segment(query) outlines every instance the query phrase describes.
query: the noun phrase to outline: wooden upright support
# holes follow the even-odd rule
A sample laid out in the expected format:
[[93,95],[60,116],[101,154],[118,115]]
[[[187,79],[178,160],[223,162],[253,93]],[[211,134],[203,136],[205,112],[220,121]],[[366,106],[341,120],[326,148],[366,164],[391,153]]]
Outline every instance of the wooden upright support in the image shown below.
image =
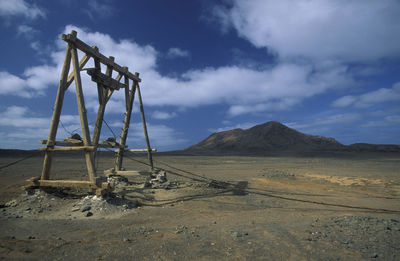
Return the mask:
[[[76,48],[72,48],[71,50],[73,67],[74,75],[76,90],[76,94],[81,127],[82,133],[83,142],[84,146],[91,146],[90,133],[87,118],[87,112],[85,106],[81,80],[79,66],[77,50]],[[85,156],[88,173],[90,182],[95,183],[96,174],[94,162],[94,156],[93,152],[89,151],[85,151]]]
[[[120,138],[120,145],[124,147],[125,147],[126,143],[131,116],[132,108],[133,105],[136,88],[138,84],[136,81],[133,81],[131,89],[125,88],[125,93],[126,109],[124,121],[122,130]],[[116,153],[115,167],[115,171],[118,171],[122,169],[122,165],[124,152],[124,148],[120,148]],[[125,81],[128,85],[128,81],[126,77]]]
[[[60,82],[59,83],[57,95],[54,107],[47,143],[47,147],[54,148],[55,144],[56,135],[59,123],[61,112],[63,104],[64,95],[66,90],[66,84],[71,62],[71,46],[68,44],[65,56],[64,63],[62,70]],[[42,180],[46,180],[49,179],[52,161],[53,151],[46,151],[45,153],[42,172],[41,177]]]
[[[147,129],[146,121],[144,111],[142,99],[140,89],[138,83],[136,87],[137,90],[138,98],[140,109],[142,122],[145,139],[147,148],[148,159],[150,167],[150,169],[152,172],[154,168],[153,164],[152,155],[151,151],[152,152],[151,148],[148,134]],[[138,72],[137,74],[136,72],[137,76],[139,76]]]

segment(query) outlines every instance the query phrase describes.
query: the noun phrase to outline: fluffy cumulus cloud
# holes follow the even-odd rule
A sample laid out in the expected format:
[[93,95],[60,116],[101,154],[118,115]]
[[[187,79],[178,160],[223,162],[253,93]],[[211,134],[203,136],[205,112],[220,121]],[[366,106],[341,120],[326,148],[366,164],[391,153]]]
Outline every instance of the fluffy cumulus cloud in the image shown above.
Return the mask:
[[[67,26],[63,33],[69,33],[72,29],[78,31],[78,37],[90,45],[97,45],[102,53],[116,57],[116,62],[124,66],[128,66],[132,72],[138,71],[143,80],[141,84],[146,105],[158,108],[165,106],[192,107],[215,104],[225,104],[229,106],[228,114],[232,116],[268,110],[273,111],[289,109],[307,98],[324,92],[330,89],[351,85],[353,81],[348,73],[347,66],[331,61],[326,61],[311,65],[298,63],[281,63],[266,70],[259,70],[238,66],[228,66],[216,68],[207,68],[187,71],[179,78],[174,78],[161,75],[157,70],[157,51],[150,45],[139,45],[131,40],[116,40],[106,34],[95,32],[73,26]],[[45,87],[57,85],[63,61],[65,42],[57,40],[57,49],[51,53],[52,64],[38,66],[26,69],[22,76],[17,76],[4,72],[0,76],[13,79],[17,88],[23,90],[19,95],[26,97],[42,93]],[[87,74],[82,73],[82,79],[88,107],[94,111],[97,111],[97,91]],[[116,92],[113,96],[108,107],[114,107],[108,111],[120,113],[124,111],[124,97],[122,92]],[[1,93],[5,94],[12,91],[5,88]],[[92,60],[86,67],[93,66]],[[156,118],[165,117],[159,114]]]
[[[39,147],[39,141],[46,138],[48,134],[51,118],[40,116],[33,112],[31,108],[24,106],[11,106],[3,111],[0,111],[0,126],[2,130],[2,141],[1,148],[18,148],[31,149]],[[62,138],[62,139],[70,135],[69,130],[79,130],[80,128],[79,116],[75,115],[62,115],[61,118],[62,125],[59,126],[58,136]]]
[[[166,150],[178,147],[183,144],[187,142],[187,140],[179,137],[181,133],[177,133],[175,129],[162,124],[153,124],[149,123],[147,126],[149,137],[151,137],[151,144],[152,148],[155,148],[160,151]],[[140,148],[138,149],[146,148],[146,145],[144,141],[144,135],[141,123],[134,123],[130,125],[129,135],[130,135],[129,139],[130,147],[135,148]]]
[[30,97],[31,95],[29,92],[24,90],[24,89],[26,85],[25,80],[15,75],[9,73],[5,71],[1,71],[0,74],[0,95],[16,95],[24,97]]
[[392,102],[400,102],[400,81],[399,83],[394,84],[392,88],[381,88],[377,90],[365,93],[361,95],[355,96],[357,95],[346,95],[336,100],[331,104],[335,107],[350,107],[350,106],[358,108],[365,108],[373,106],[377,104],[387,103]]
[[6,71],[0,71],[0,95],[14,95],[27,98],[31,98],[39,95],[43,95],[48,86],[56,84],[59,80],[59,74],[60,68],[56,65],[43,65],[27,68],[22,76],[13,75]]
[[45,17],[45,12],[40,8],[35,5],[29,4],[27,1],[23,0],[0,0],[0,16],[6,17],[19,16],[23,16],[29,19],[35,19],[41,17]]
[[218,6],[214,9],[214,13],[221,22],[222,27],[226,30],[232,27],[236,30],[239,36],[249,41],[254,45],[261,48],[267,48],[283,58],[303,57],[317,60],[324,59],[338,59],[342,61],[368,61],[383,58],[391,58],[400,56],[400,2],[396,0],[368,1],[358,0],[301,0],[297,1],[285,0],[278,1],[268,0],[257,0],[251,1],[231,0],[230,7]]

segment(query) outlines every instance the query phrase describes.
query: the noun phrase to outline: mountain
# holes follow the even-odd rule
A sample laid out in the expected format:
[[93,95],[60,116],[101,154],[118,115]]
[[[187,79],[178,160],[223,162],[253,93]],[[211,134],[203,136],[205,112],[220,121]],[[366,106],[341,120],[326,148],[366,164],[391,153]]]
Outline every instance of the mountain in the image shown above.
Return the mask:
[[359,152],[400,152],[400,145],[377,144],[358,143],[357,143],[347,146],[347,150]]
[[211,134],[208,138],[184,150],[185,153],[202,154],[222,154],[253,155],[267,154],[279,152],[308,152],[345,150],[346,147],[334,139],[320,136],[308,135],[295,130],[275,121],[271,121],[245,130],[241,129],[235,129]]

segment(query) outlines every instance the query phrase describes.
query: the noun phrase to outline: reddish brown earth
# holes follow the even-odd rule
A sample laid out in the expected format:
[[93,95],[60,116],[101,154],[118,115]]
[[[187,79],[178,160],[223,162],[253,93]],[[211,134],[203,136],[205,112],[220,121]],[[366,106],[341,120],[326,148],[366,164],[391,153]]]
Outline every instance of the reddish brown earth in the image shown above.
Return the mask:
[[[87,195],[81,191],[61,191],[49,193],[41,191],[32,191],[27,195],[21,188],[25,179],[40,175],[42,158],[37,156],[0,170],[0,232],[0,259],[24,260],[250,260],[400,260],[400,156],[395,153],[343,153],[329,156],[298,157],[180,156],[155,156],[157,167],[167,169],[168,182],[157,187],[142,188],[145,177],[132,177],[116,179],[115,197],[105,200]],[[86,179],[85,163],[79,156],[55,157],[52,178]],[[99,171],[112,167],[113,158],[101,154],[97,164]],[[130,170],[143,170],[147,168],[127,159],[124,166]],[[0,160],[1,167],[19,158],[11,155],[3,155]]]

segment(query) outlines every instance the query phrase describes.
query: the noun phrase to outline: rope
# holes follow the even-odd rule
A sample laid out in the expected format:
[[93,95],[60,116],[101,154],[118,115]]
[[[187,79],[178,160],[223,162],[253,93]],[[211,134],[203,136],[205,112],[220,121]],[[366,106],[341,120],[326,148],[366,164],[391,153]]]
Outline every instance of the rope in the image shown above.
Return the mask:
[[61,120],[61,118],[59,121],[62,127],[66,132],[72,136],[74,134],[72,132],[68,131]]
[[103,120],[103,121],[106,125],[113,135],[115,140],[117,139],[117,136],[112,129],[104,119]]
[[23,161],[28,159],[36,155],[33,154],[31,155],[30,155],[26,157],[15,161],[4,165],[2,166],[0,166],[0,169],[3,169],[16,164]]
[[[341,204],[329,203],[311,200],[297,198],[285,196],[275,195],[279,193],[284,194],[289,194],[291,193],[280,192],[276,191],[270,192],[259,189],[249,187],[241,190],[244,192],[251,193],[264,196],[275,198],[283,200],[314,204],[321,205],[338,207],[354,209],[372,211],[378,211],[388,213],[400,213],[400,211],[394,210],[383,209],[366,207],[354,206]],[[226,189],[234,189],[236,185],[230,182],[222,181],[206,177],[184,170],[174,167],[167,163],[156,160],[156,161],[176,170],[180,171],[199,178],[196,178],[181,174],[167,169],[156,167],[154,168],[157,169],[167,171],[167,172],[178,176],[187,178],[199,182],[214,183],[220,187]],[[127,158],[131,160],[145,165],[150,166],[148,163],[138,160],[131,158],[133,157],[125,156]]]

